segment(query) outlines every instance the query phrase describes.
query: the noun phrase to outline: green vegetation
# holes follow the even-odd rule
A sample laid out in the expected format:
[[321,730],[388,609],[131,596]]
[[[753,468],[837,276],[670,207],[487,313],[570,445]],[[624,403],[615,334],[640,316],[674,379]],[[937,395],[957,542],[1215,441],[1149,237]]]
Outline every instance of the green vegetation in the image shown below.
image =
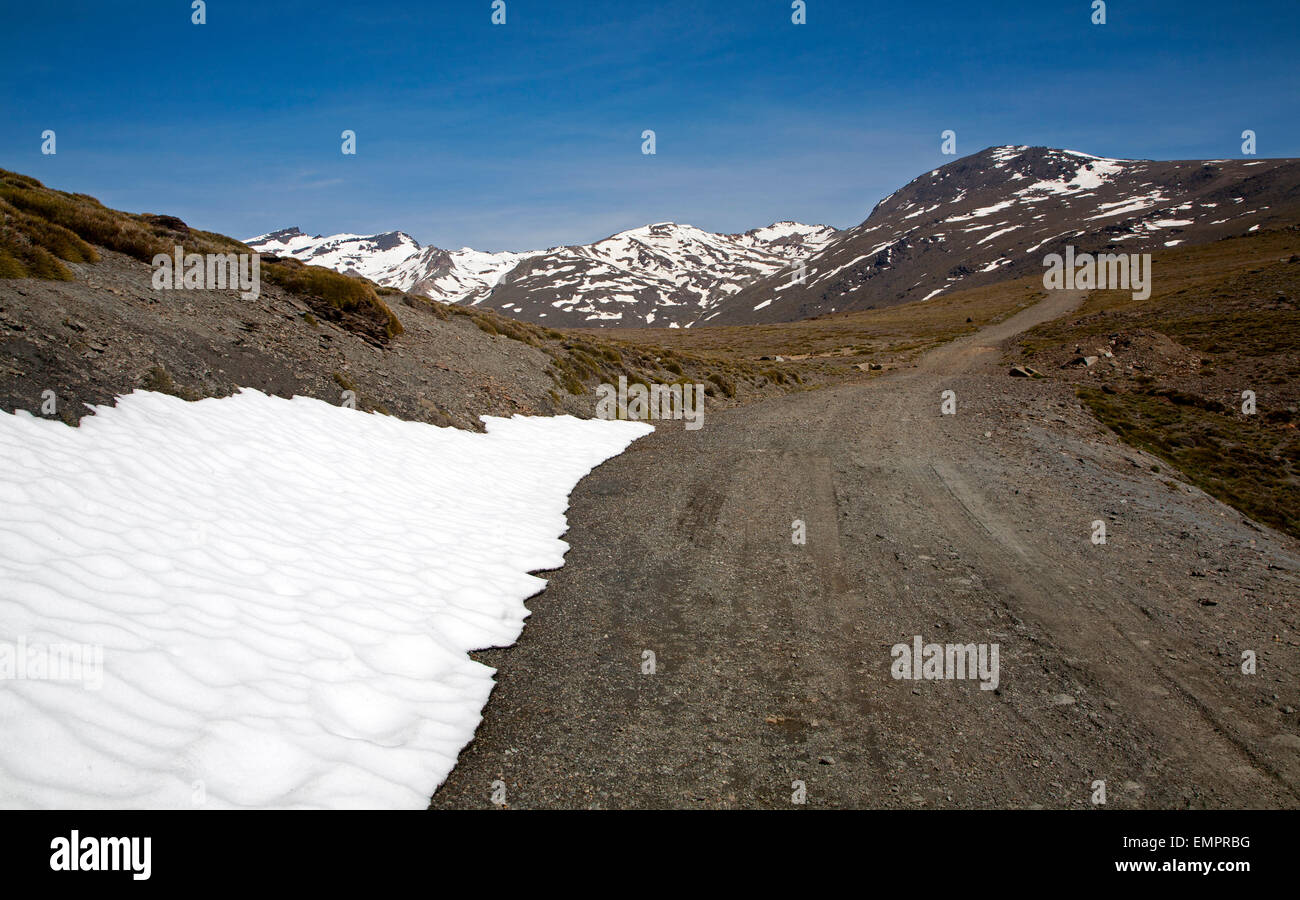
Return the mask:
[[377,286],[376,291],[380,298],[398,298],[395,302],[399,301],[406,306],[429,313],[440,319],[445,320],[449,318],[446,304],[442,304],[423,296],[409,294],[394,288]]
[[[736,387],[734,381],[719,373],[709,373],[706,377],[710,383],[728,397],[734,397],[736,393]],[[710,389],[706,387],[706,393]]]
[[[704,384],[708,396],[740,400],[747,391],[774,387],[805,391],[842,378],[862,377],[870,362],[878,370],[887,362],[901,364],[932,347],[1010,315],[1041,297],[1041,281],[1031,278],[1005,284],[956,292],[923,304],[818,317],[814,320],[771,325],[660,329],[554,329],[508,318],[490,309],[444,304],[412,295],[401,295],[403,305],[427,311],[441,319],[467,318],[486,334],[532,346],[551,357],[547,371],[556,384],[558,394],[583,395],[600,383],[616,383],[621,375],[631,384]],[[384,296],[398,296],[401,292],[380,290]]]
[[305,265],[296,260],[283,259],[264,266],[262,270],[264,279],[293,293],[315,300],[321,304],[338,313],[356,317],[379,327],[388,338],[403,333],[403,326],[391,309],[381,300],[373,284],[363,279],[347,276],[322,267]]
[[[551,358],[546,370],[560,391],[580,397],[600,383],[616,384],[621,376],[631,384],[707,383],[710,395],[736,396],[741,382],[757,388],[773,381],[760,372],[756,364],[721,353],[704,354],[666,349],[652,343],[622,340],[622,332],[563,331],[505,317],[494,310],[454,304],[445,304],[393,290],[381,291],[385,296],[400,296],[403,305],[428,312],[441,320],[465,318],[481,331],[496,338],[515,341],[534,348]],[[799,384],[799,376],[795,373],[790,380]]]
[[[125,213],[107,208],[91,196],[53,190],[30,177],[0,169],[0,278],[35,278],[70,281],[73,275],[63,262],[94,263],[101,259],[95,247],[102,247],[150,264],[157,253],[171,254],[178,245],[187,253],[251,253],[246,245],[222,235],[193,229],[173,216]],[[314,311],[360,332],[390,338],[402,333],[402,323],[380,298],[373,284],[320,267],[306,266],[297,261],[267,259],[262,267],[262,279],[308,300]]]
[[[0,252],[12,259],[40,260],[45,255],[69,262],[96,262],[100,257],[92,245],[103,247],[149,263],[157,253],[170,253],[179,242],[189,252],[249,252],[246,246],[223,236],[191,229],[174,217],[124,213],[105,207],[92,197],[49,189],[35,179],[0,169]],[[25,267],[24,274],[10,277],[72,277],[60,263],[61,275],[53,276],[40,274],[39,268]]]
[[1274,417],[1246,416],[1237,411],[1210,408],[1202,399],[1180,394],[1109,392],[1093,388],[1079,388],[1078,396],[1099,419],[1125,441],[1166,461],[1199,488],[1260,521],[1300,538],[1300,444],[1294,427],[1278,427],[1277,418],[1291,419],[1289,414]]
[[615,344],[659,347],[660,356],[670,352],[737,368],[730,376],[765,378],[776,384],[823,382],[858,376],[867,366],[903,365],[929,349],[1007,317],[1038,300],[1042,294],[1041,278],[1031,277],[1000,284],[951,292],[926,302],[878,309],[830,314],[796,322],[731,326],[698,326],[687,329],[624,328],[613,332],[583,328],[576,335],[616,335]]
[[[1300,400],[1300,257],[1300,229],[1290,228],[1225,239],[1208,245],[1165,251],[1154,256],[1155,277],[1151,297],[1136,301],[1129,292],[1095,291],[1075,316],[1042,325],[1023,335],[1017,361],[1029,363],[1058,379],[1071,380],[1085,405],[1123,440],[1164,460],[1189,482],[1260,521],[1300,538],[1300,442],[1296,410]],[[1063,365],[1076,355],[1076,348],[1111,347],[1115,355],[1090,367]],[[1242,414],[1242,391],[1255,393],[1256,413]]]
[[156,365],[151,367],[142,380],[141,386],[144,390],[168,394],[189,401],[194,401],[202,398],[203,394],[179,387],[172,377],[162,365]]

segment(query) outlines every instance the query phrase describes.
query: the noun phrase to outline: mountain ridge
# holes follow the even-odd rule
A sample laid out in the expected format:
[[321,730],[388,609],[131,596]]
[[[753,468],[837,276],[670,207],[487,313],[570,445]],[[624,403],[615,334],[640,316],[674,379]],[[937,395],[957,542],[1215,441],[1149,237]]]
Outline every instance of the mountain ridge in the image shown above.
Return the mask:
[[545,250],[486,252],[466,247],[455,251],[423,246],[406,232],[391,231],[368,236],[350,233],[309,236],[294,226],[243,241],[255,250],[366,277],[381,285],[420,294],[444,302],[481,306],[539,323],[574,326],[609,323],[689,327],[718,300],[748,283],[803,259],[820,249],[838,232],[829,226],[805,224],[786,220],[735,234],[712,233],[688,224],[660,222],[622,231],[590,244],[557,246]]
[[1176,161],[1125,160],[1045,147],[993,146],[925,173],[881,200],[860,225],[841,231],[835,241],[807,261],[803,280],[765,279],[726,299],[702,321],[706,324],[742,324],[795,320],[833,312],[875,308],[928,300],[956,287],[975,287],[1041,272],[1043,257],[1070,244],[1080,252],[1142,252],[1185,244],[1204,243],[1259,228],[1300,222],[1300,159]]
[[861,224],[841,230],[786,220],[739,233],[721,234],[674,222],[658,222],[622,231],[592,243],[518,252],[425,247],[404,231],[310,237],[293,227],[244,241],[254,249],[361,275],[381,284],[446,302],[485,307],[517,319],[559,327],[682,327],[791,321],[834,312],[922,302],[958,287],[980,286],[1041,271],[1042,257],[1071,243],[1081,252],[1133,252],[1215,240],[1263,226],[1300,222],[1300,159],[1132,161],[1047,147],[1008,145],[987,148],[926,172],[880,200]]

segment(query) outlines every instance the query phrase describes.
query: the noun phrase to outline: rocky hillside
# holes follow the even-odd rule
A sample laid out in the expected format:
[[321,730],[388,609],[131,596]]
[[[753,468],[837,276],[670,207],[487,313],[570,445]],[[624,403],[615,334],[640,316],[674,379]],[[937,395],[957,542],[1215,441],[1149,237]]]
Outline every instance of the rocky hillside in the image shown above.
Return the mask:
[[1154,257],[1166,275],[1156,280],[1151,296],[1141,300],[1124,291],[1093,291],[1077,313],[1025,332],[1009,361],[1073,385],[1083,403],[1124,441],[1151,454],[1192,483],[1260,521],[1300,538],[1300,301],[1300,226],[1258,231],[1198,247],[1176,247]]
[[[0,169],[0,411],[22,410],[73,424],[94,404],[107,404],[136,389],[160,391],[195,400],[250,388],[281,396],[307,396],[418,421],[476,429],[481,415],[595,414],[598,383],[703,383],[708,406],[729,405],[802,385],[801,370],[815,383],[836,373],[793,364],[776,373],[770,365],[721,353],[659,347],[653,342],[616,341],[609,334],[576,334],[504,317],[491,309],[444,303],[286,256],[262,258],[260,289],[247,298],[236,287],[157,288],[153,258],[181,247],[183,253],[251,255],[248,246],[222,235],[193,228],[174,216],[126,213],[105,207],[92,197],[53,189],[30,177]],[[389,251],[402,247],[401,238],[382,241]]]
[[1035,147],[993,147],[924,174],[879,203],[865,222],[844,232],[808,262],[802,282],[783,272],[751,285],[717,305],[702,321],[714,324],[791,321],[836,311],[868,309],[930,299],[958,286],[971,287],[1042,272],[1043,257],[1069,244],[1081,251],[1132,252],[1203,243],[1264,228],[1300,223],[1300,160],[1155,161],[1106,159],[1072,151]]

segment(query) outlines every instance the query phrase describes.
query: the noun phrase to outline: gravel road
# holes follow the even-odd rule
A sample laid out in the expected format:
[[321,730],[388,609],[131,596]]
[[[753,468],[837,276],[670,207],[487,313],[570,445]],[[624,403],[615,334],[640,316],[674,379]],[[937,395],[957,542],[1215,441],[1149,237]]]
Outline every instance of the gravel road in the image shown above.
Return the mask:
[[[494,781],[504,783],[506,808],[1092,807],[1103,781],[1107,807],[1300,807],[1300,632],[1297,628],[1300,546],[1170,476],[1157,461],[1117,442],[1085,412],[1064,384],[1008,377],[1000,350],[1017,332],[1075,309],[1082,296],[1059,291],[1013,318],[929,353],[914,367],[835,388],[803,392],[707,415],[700,431],[664,426],[591,474],[572,495],[567,563],[530,604],[534,613],[515,647],[478,654],[499,676],[476,737],[430,804],[435,808],[492,807]],[[923,642],[999,645],[998,686],[987,691],[973,678],[911,680],[891,677],[892,646]],[[955,392],[956,415],[941,414],[941,391]],[[806,544],[794,543],[794,519],[806,524]],[[1244,651],[1256,655],[1255,674],[1241,671]],[[1096,520],[1106,523],[1106,543],[1093,543]]]

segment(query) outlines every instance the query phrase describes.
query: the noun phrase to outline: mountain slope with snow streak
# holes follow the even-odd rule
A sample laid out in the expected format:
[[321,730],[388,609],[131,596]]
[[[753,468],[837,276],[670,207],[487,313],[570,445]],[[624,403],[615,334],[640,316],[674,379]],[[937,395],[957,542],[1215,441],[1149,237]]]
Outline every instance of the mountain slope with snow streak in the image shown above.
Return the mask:
[[589,245],[559,248],[520,262],[479,305],[489,306],[514,317],[554,325],[577,326],[623,325],[628,326],[690,327],[717,304],[755,280],[792,267],[826,245],[836,233],[830,227],[784,222],[736,235],[713,234],[688,224],[658,223],[623,232]]
[[1300,223],[1300,160],[1268,159],[1189,161],[1124,160],[1044,147],[992,147],[928,172],[879,202],[864,222],[844,231],[783,221],[742,234],[717,234],[670,221],[627,230],[591,244],[514,254],[423,248],[401,231],[364,238],[353,234],[310,239],[293,228],[248,241],[253,248],[364,275],[378,282],[442,300],[489,307],[511,317],[559,327],[675,327],[791,321],[832,312],[874,308],[928,300],[956,287],[975,287],[1042,271],[1042,258],[1071,244],[1080,252],[1137,252],[1216,240],[1258,229]]
[[782,273],[751,285],[715,306],[700,324],[738,324],[795,320],[830,312],[882,307],[930,299],[951,288],[978,286],[1042,271],[1042,257],[1072,244],[1081,252],[1136,252],[1211,241],[1263,227],[1290,226],[1300,221],[1300,161],[1283,159],[1187,161],[1122,160],[1042,147],[996,146],[925,173],[879,203],[863,223],[840,233],[826,248],[808,260],[802,282]]
[[[487,418],[485,435],[367,414],[300,397],[288,401],[247,390],[228,398],[192,402],[140,391],[83,419],[79,428],[21,413],[0,415],[0,548],[0,725],[0,808],[311,807],[423,808],[473,734],[492,685],[493,670],[467,658],[470,650],[513,643],[529,613],[523,602],[546,585],[531,573],[564,564],[567,494],[588,471],[652,429],[640,423],[554,418]],[[54,658],[70,659],[80,647],[78,679],[50,678]]]

